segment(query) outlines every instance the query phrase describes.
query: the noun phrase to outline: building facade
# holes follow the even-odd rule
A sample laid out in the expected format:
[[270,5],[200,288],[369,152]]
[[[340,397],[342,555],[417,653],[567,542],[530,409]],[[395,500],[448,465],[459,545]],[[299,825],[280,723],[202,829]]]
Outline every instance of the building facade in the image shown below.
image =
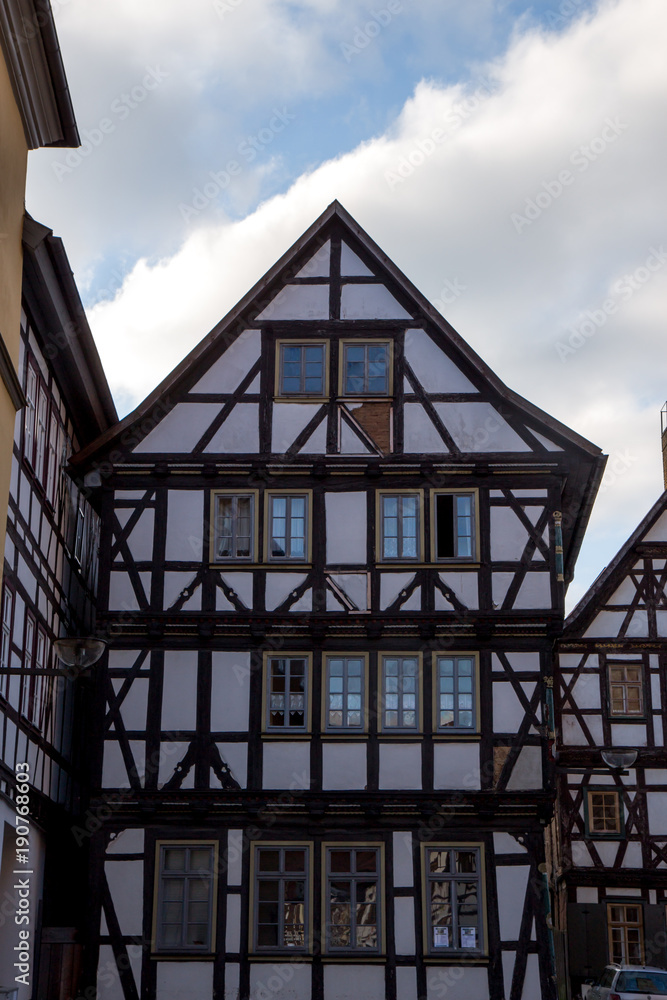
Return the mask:
[[[72,838],[71,827],[82,806],[81,758],[85,732],[84,682],[64,676],[53,650],[53,641],[63,635],[89,635],[94,625],[99,519],[87,498],[87,490],[68,475],[66,467],[69,456],[118,420],[62,244],[48,229],[25,216],[23,236],[24,273],[19,362],[20,384],[26,403],[14,420],[13,450],[3,574],[0,679],[0,895],[2,901],[0,943],[0,989],[19,988],[19,999],[70,996],[80,963],[79,914],[83,907],[85,868],[82,846]],[[25,871],[24,884],[17,887],[16,870]],[[17,964],[19,944],[27,958]]]
[[[562,980],[575,994],[584,980],[597,975],[609,960],[663,966],[667,965],[667,754],[665,743],[667,703],[665,639],[667,635],[667,497],[664,493],[567,619],[558,647],[556,705],[559,752],[558,798],[552,844],[557,927],[568,938]],[[629,754],[625,766],[607,766],[600,752]]]
[[531,1000],[556,996],[543,839],[553,800],[549,703],[553,642],[563,623],[563,576],[570,577],[605,461],[598,449],[506,388],[336,202],[135,412],[72,459],[75,477],[97,485],[101,530],[98,625],[111,644],[94,683],[87,808],[80,826],[91,847],[82,992],[97,985],[104,1000],[193,1000],[277,997],[294,1000],[435,1000]]

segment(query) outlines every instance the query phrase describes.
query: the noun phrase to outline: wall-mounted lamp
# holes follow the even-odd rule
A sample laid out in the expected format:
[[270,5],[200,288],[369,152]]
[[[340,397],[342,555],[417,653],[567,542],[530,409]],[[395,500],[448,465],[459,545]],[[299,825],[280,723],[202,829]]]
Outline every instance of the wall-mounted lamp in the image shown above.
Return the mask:
[[601,750],[601,755],[604,762],[610,769],[617,770],[624,768],[632,767],[636,761],[638,754],[638,750],[619,751],[613,750]]
[[89,637],[67,637],[55,640],[53,644],[56,655],[61,662],[72,669],[72,674],[77,675],[85,672],[100,659],[104,652],[107,644],[105,640]]

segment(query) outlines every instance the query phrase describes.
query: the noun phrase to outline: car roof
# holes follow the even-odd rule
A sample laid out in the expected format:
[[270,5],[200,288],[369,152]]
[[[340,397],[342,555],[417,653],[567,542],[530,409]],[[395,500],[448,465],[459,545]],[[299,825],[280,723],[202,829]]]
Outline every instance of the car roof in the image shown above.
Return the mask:
[[606,968],[613,968],[621,971],[661,973],[665,973],[667,972],[664,968],[636,965],[616,964],[614,963],[607,966]]

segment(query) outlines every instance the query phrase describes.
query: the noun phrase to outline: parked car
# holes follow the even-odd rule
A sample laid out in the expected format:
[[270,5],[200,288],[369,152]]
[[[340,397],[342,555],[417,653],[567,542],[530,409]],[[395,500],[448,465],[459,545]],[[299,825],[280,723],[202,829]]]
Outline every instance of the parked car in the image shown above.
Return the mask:
[[582,991],[587,1000],[654,1000],[659,997],[667,997],[667,971],[653,967],[621,964],[611,964],[606,966],[596,982],[591,984],[586,994]]

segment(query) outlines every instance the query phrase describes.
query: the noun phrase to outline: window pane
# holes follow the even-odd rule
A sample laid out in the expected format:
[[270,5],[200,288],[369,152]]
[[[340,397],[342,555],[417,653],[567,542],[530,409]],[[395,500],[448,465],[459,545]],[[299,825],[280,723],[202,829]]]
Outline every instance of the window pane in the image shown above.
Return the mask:
[[165,849],[163,854],[164,860],[164,870],[171,871],[184,871],[186,854],[185,849]]
[[263,849],[258,852],[259,868],[260,871],[271,872],[278,872],[280,869],[279,859],[280,859],[279,851],[271,849]]

